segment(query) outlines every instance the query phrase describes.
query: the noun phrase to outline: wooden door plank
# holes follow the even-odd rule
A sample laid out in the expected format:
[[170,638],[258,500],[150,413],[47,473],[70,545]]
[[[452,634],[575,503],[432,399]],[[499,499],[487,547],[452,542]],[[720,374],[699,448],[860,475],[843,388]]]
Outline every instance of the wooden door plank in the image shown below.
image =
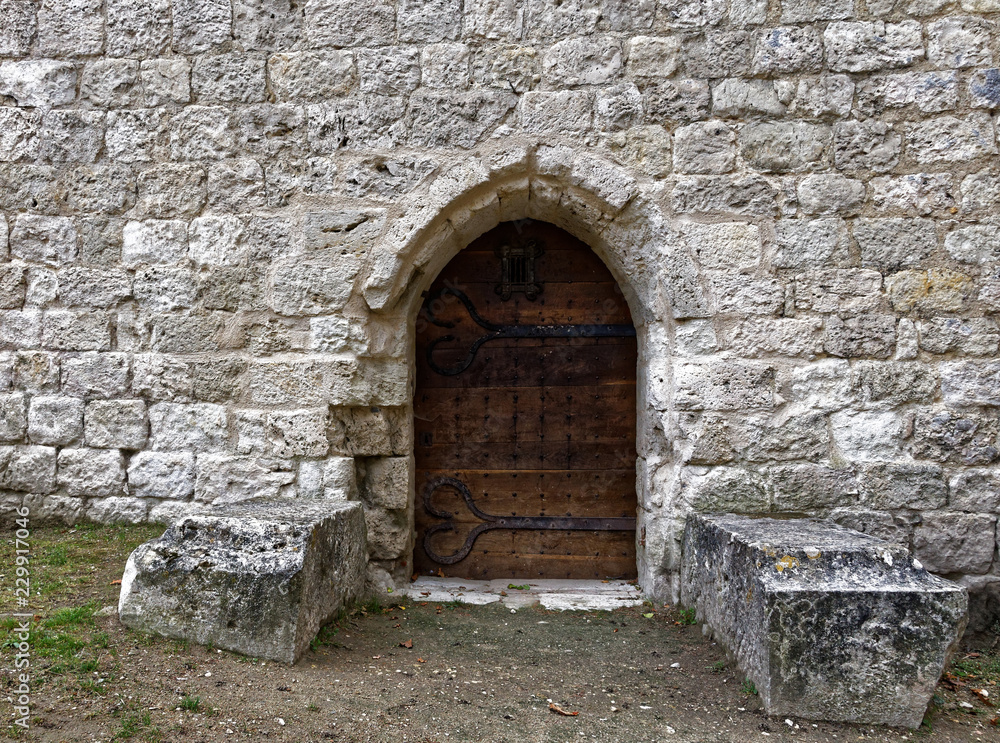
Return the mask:
[[[552,225],[529,222],[504,224],[476,240],[444,269],[430,290],[436,319],[453,323],[451,328],[436,327],[423,316],[417,322],[417,388],[414,401],[418,544],[413,554],[416,569],[459,577],[633,577],[635,573],[635,533],[552,530],[493,531],[482,534],[468,557],[453,566],[436,565],[422,549],[422,533],[443,521],[422,509],[423,486],[432,478],[447,476],[466,482],[478,507],[494,515],[597,517],[635,517],[636,337],[498,339],[481,346],[468,368],[456,375],[438,374],[427,360],[426,346],[444,335],[453,338],[436,346],[432,358],[438,368],[455,367],[467,359],[471,344],[488,332],[472,320],[467,309],[454,297],[432,294],[445,284],[462,289],[484,319],[502,325],[631,324],[628,306],[608,269],[586,245]],[[501,277],[497,247],[517,239],[533,239],[544,251],[535,262],[535,276],[543,291],[533,301],[517,293],[504,302],[494,290]],[[442,488],[433,494],[434,507],[451,512],[455,532],[435,534],[436,550],[458,550],[470,530],[480,523],[454,489]]]
[[[493,341],[481,347],[469,367],[459,375],[441,375],[429,366],[426,353],[419,353],[416,359],[417,383],[420,390],[440,387],[459,388],[497,387],[501,384],[509,388],[546,386],[551,387],[575,386],[582,387],[621,383],[635,383],[636,342],[634,338],[598,338],[584,344],[555,343],[553,338],[544,344],[529,345],[508,339]],[[457,367],[468,356],[468,346],[462,347],[457,343],[450,342],[436,347],[433,353],[434,363],[441,368]]]

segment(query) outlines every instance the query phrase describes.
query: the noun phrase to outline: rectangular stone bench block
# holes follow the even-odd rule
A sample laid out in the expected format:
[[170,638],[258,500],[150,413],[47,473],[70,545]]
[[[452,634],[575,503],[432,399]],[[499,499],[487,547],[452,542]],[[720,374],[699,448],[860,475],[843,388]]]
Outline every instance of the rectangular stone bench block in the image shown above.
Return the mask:
[[939,678],[962,633],[966,620],[967,590],[926,572],[905,548],[831,523],[801,519],[781,520],[725,515],[692,515],[687,521],[683,547],[681,599],[733,654],[744,673],[755,684],[768,714],[814,719],[918,727]]
[[305,652],[318,630],[363,593],[367,561],[366,527],[360,503],[286,501],[277,503],[263,501],[215,509],[207,515],[183,517],[161,536],[138,547],[129,557],[123,578],[119,603],[119,618],[129,628],[191,641],[277,661],[293,663]]

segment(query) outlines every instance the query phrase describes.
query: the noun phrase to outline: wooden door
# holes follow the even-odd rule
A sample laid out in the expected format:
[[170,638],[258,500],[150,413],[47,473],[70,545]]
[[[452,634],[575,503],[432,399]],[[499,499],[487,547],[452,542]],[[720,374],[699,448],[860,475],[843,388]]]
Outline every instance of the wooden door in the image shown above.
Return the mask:
[[627,305],[607,267],[585,244],[550,224],[527,221],[503,224],[472,243],[447,265],[426,295],[417,323],[417,385],[414,403],[416,478],[416,572],[467,578],[635,578],[636,339]]

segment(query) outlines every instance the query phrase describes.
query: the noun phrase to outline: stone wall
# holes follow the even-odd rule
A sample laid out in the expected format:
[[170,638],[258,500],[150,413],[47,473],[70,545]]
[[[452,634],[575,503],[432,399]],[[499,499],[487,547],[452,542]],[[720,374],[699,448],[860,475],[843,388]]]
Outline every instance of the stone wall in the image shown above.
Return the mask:
[[639,329],[639,568],[644,590],[662,598],[675,593],[680,529],[690,510],[814,514],[911,544],[929,569],[967,581],[983,597],[1000,584],[997,560],[1000,255],[1000,182],[994,112],[1000,103],[998,0],[563,0],[154,0],[0,0],[0,500],[7,509],[26,499],[40,519],[161,520],[217,502],[259,496],[360,498],[366,504],[375,581],[403,580],[412,546],[412,330],[421,292],[461,246],[501,221],[529,217],[554,222],[588,241],[621,282]]

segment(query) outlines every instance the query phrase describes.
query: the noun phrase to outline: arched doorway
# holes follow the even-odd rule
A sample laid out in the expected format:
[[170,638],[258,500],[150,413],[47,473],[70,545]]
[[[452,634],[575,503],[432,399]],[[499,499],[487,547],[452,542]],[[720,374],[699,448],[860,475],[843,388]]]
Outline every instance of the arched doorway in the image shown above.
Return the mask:
[[501,224],[469,245],[444,268],[426,294],[416,327],[416,389],[414,403],[417,542],[413,553],[416,572],[467,578],[635,578],[636,341],[629,309],[611,273],[589,247],[561,229],[547,223],[526,220]]

